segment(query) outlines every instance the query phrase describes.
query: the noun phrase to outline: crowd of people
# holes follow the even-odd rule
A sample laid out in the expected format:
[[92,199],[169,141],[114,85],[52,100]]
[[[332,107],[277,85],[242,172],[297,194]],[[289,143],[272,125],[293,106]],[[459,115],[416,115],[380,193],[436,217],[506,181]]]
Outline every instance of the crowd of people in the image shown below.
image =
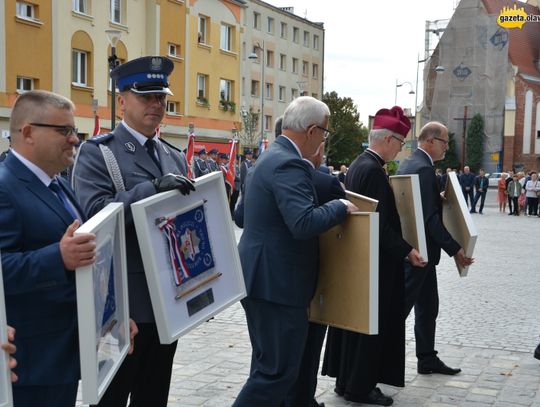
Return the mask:
[[[359,210],[345,197],[345,188],[378,200],[379,247],[378,335],[367,335],[336,328],[329,328],[321,373],[336,378],[335,393],[346,400],[388,406],[394,402],[376,384],[405,385],[405,319],[414,307],[417,366],[418,374],[457,375],[461,369],[446,366],[435,348],[435,331],[439,305],[436,268],[443,250],[463,267],[473,263],[443,225],[440,181],[434,170],[434,163],[444,158],[448,145],[448,129],[440,122],[429,122],[420,131],[417,150],[400,164],[398,174],[419,174],[428,259],[403,239],[400,218],[384,165],[400,152],[412,124],[399,106],[377,111],[366,150],[348,168],[342,165],[337,176],[323,165],[325,140],[329,137],[329,106],[306,95],[292,100],[277,124],[276,141],[257,159],[248,149],[242,162],[228,163],[228,157],[215,150],[200,150],[192,165],[195,177],[237,164],[234,189],[241,194],[234,216],[244,230],[238,246],[247,293],[243,301],[252,350],[250,374],[232,406],[237,407],[323,407],[315,398],[319,363],[327,326],[309,322],[307,311],[317,283],[319,262],[318,236]],[[73,102],[58,94],[35,90],[20,95],[13,106],[10,124],[11,148],[0,167],[0,246],[9,330],[8,342],[1,347],[11,355],[14,406],[74,406],[80,373],[77,322],[74,270],[96,262],[95,235],[74,233],[77,227],[112,202],[123,202],[125,211],[131,350],[97,406],[153,406],[166,407],[177,343],[160,344],[130,204],[164,191],[177,190],[185,196],[195,189],[184,153],[158,136],[156,131],[164,115],[173,63],[164,57],[140,57],[110,71],[119,88],[118,103],[124,119],[112,132],[95,137],[82,144],[75,159],[74,151],[78,141]],[[472,212],[482,213],[488,181],[482,172],[475,178],[467,168],[460,178]],[[504,189],[514,198],[518,185],[526,189],[530,214],[537,214],[537,177],[535,173],[522,183],[516,174]],[[71,165],[71,185],[58,174]]]

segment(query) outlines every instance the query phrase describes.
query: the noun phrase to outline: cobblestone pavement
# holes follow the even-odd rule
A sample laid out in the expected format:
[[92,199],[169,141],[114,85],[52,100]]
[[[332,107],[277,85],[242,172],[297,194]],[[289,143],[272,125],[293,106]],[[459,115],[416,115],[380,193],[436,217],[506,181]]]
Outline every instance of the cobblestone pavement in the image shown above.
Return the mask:
[[[440,300],[440,312],[437,329],[437,347],[443,360],[451,366],[459,366],[464,370],[457,376],[417,375],[414,349],[413,316],[407,321],[406,387],[402,389],[381,385],[383,391],[393,397],[395,406],[472,406],[483,407],[540,406],[540,362],[532,357],[532,352],[540,340],[540,293],[540,263],[538,255],[540,244],[540,218],[507,216],[498,212],[495,190],[489,190],[483,215],[473,215],[479,234],[475,252],[476,263],[469,269],[469,276],[462,278],[458,276],[453,260],[444,255],[438,271]],[[190,406],[227,407],[231,405],[247,377],[251,350],[243,311],[240,305],[236,304],[180,339],[175,360],[169,400],[169,407]],[[328,407],[353,406],[358,404],[346,402],[333,393],[333,378],[319,377],[317,399]]]

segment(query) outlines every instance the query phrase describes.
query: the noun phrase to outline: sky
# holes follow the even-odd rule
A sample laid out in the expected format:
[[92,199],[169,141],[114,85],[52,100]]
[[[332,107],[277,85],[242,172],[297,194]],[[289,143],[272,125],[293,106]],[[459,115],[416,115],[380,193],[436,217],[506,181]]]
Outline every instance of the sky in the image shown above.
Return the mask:
[[[325,30],[324,92],[336,91],[340,97],[351,97],[355,103],[363,123],[367,125],[369,115],[373,115],[381,108],[391,108],[395,101],[396,82],[403,85],[397,88],[397,104],[414,112],[415,96],[408,93],[412,90],[416,92],[416,78],[418,55],[424,60],[426,20],[432,21],[450,19],[458,0],[416,0],[412,1],[394,0],[378,1],[348,0],[265,0],[276,7],[293,7],[295,14],[314,22],[323,22]],[[419,106],[422,99],[422,76],[423,64],[420,64],[418,95],[417,102]]]

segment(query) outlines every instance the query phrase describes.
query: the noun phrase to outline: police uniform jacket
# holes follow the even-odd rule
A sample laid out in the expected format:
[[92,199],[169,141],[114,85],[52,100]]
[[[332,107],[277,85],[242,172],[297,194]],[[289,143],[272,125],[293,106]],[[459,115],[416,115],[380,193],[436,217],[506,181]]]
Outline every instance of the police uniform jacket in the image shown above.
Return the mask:
[[[152,180],[164,174],[171,173],[186,175],[187,171],[185,155],[161,141],[157,142],[156,149],[162,170],[153,162],[146,150],[130,132],[120,123],[113,133],[102,135],[87,141],[81,146],[73,173],[73,180],[75,192],[82,206],[88,217],[93,216],[111,202],[124,202],[126,233],[126,239],[128,282],[130,309],[130,316],[137,322],[154,322],[154,319],[140,251],[131,210],[131,204],[156,193]],[[100,149],[100,144],[109,148],[115,156],[125,187],[124,193],[117,191],[110,176]]]

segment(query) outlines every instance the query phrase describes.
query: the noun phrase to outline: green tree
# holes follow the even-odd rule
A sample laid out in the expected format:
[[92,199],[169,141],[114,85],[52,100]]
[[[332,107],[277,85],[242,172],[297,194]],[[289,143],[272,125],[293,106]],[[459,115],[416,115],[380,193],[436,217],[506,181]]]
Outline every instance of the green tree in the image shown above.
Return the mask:
[[244,147],[249,147],[251,148],[256,147],[259,140],[259,136],[258,132],[259,126],[259,121],[260,111],[255,112],[252,106],[248,111],[242,110],[240,115],[242,120],[242,128],[238,135],[241,142]]
[[436,167],[442,169],[444,173],[447,168],[457,169],[460,164],[457,154],[456,142],[455,138],[455,134],[451,132],[449,135],[449,141],[448,148],[445,155],[444,159],[435,163]]
[[484,121],[481,115],[477,113],[473,116],[467,132],[465,162],[470,167],[471,171],[476,173],[481,168],[484,151]]
[[340,98],[336,91],[324,93],[323,100],[328,106],[331,111],[329,128],[333,132],[326,144],[326,148],[327,164],[338,168],[338,166],[344,164],[348,166],[362,150],[361,146],[363,141],[367,141],[368,131],[362,124],[356,106],[351,98],[347,97]]

